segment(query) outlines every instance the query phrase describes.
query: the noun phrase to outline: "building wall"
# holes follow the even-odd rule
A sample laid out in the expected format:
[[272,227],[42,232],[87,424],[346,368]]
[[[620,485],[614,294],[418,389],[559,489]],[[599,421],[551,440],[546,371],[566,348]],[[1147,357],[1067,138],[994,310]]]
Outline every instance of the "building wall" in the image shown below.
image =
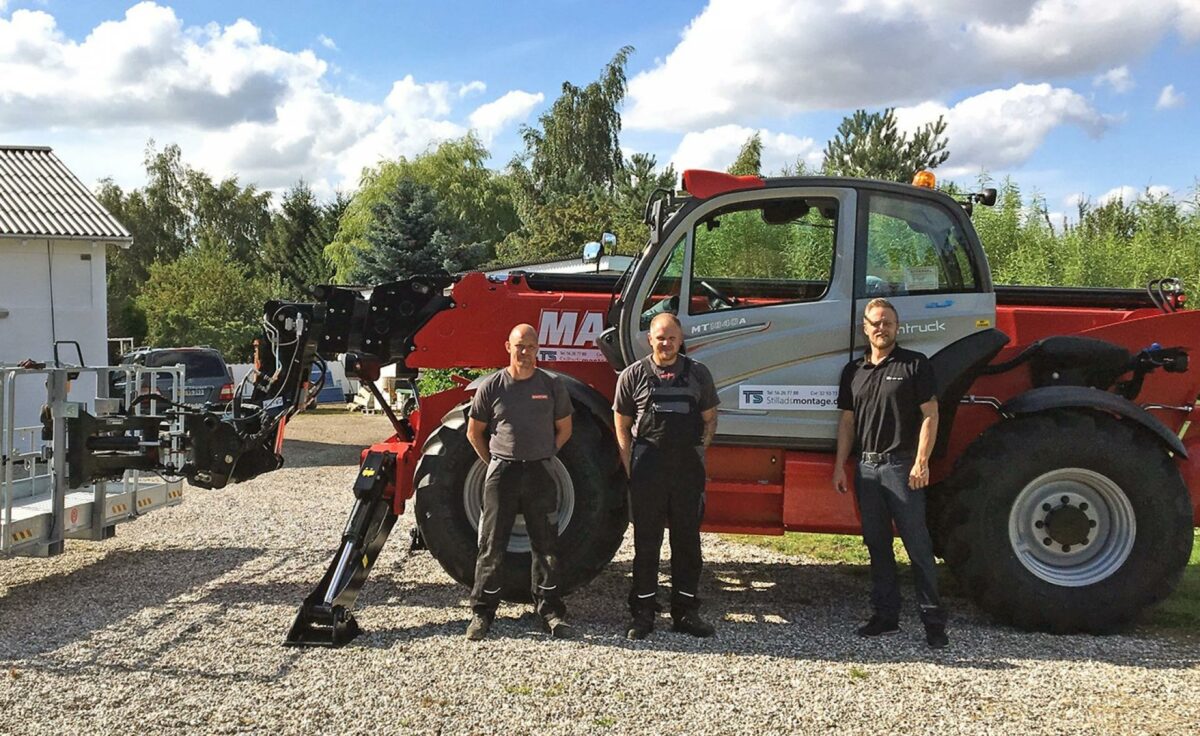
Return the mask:
[[[54,339],[78,341],[85,365],[100,366],[107,362],[106,245],[89,241],[0,238],[0,314],[7,310],[7,316],[0,317],[0,364],[12,365],[27,358],[52,364]],[[37,425],[40,406],[44,399],[44,378],[37,376],[23,378],[17,385],[17,426]],[[85,374],[72,387],[70,398],[75,401],[88,401],[96,395],[95,377]],[[63,362],[74,364],[80,362],[73,346],[61,345],[59,354]]]

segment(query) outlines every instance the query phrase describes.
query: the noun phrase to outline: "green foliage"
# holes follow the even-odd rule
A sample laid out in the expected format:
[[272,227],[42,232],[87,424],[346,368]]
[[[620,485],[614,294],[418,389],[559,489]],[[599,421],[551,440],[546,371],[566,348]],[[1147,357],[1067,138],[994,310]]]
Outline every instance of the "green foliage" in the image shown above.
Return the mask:
[[139,309],[145,314],[148,327],[147,342],[154,346],[207,345],[219,349],[230,362],[249,359],[252,341],[257,332],[264,301],[280,295],[281,285],[250,273],[250,269],[235,258],[227,245],[206,240],[174,261],[151,264],[145,287],[136,299]]
[[284,195],[280,210],[274,217],[272,228],[264,244],[262,257],[265,270],[280,279],[289,298],[307,299],[309,286],[331,282],[334,275],[333,265],[326,256],[324,250],[332,235],[330,224],[336,227],[337,219],[345,208],[346,201],[341,195],[330,205],[323,207],[318,203],[309,186],[302,180]]
[[597,80],[581,88],[564,81],[562,94],[539,120],[541,129],[524,128],[525,153],[510,164],[509,175],[521,227],[499,243],[496,254],[498,263],[532,262],[579,256],[582,244],[598,239],[603,232],[612,232],[618,239],[617,252],[633,253],[644,247],[649,231],[642,221],[647,199],[656,188],[674,188],[677,176],[672,166],[658,173],[654,156],[636,153],[624,160],[618,139],[622,121],[618,110],[626,91],[625,67],[632,47],[620,49]]
[[742,176],[751,175],[760,176],[762,167],[761,161],[763,145],[760,133],[756,132],[743,144],[737,157],[728,170],[729,174]]
[[616,185],[624,162],[618,139],[622,123],[618,109],[626,93],[626,65],[633,48],[627,45],[618,51],[597,80],[582,88],[563,82],[562,92],[549,111],[539,118],[541,129],[525,127],[522,131],[529,167],[529,183],[540,200],[554,195],[573,194],[592,187],[598,187],[610,193]]
[[1154,196],[1148,191],[1131,203],[1116,199],[1096,207],[1085,200],[1079,206],[1077,223],[1053,222],[1043,198],[1036,193],[1026,198],[1015,183],[1006,179],[999,187],[996,207],[975,207],[973,220],[990,263],[995,284],[1014,284],[1142,288],[1153,278],[1174,276],[1182,278],[1188,291],[1195,294],[1200,287],[1200,212],[1189,203],[1166,196]]
[[893,108],[887,108],[882,112],[868,113],[860,108],[851,116],[843,119],[834,138],[829,141],[825,150],[825,173],[831,175],[909,182],[918,170],[935,168],[948,158],[945,120],[941,117],[917,130],[911,138],[898,130]]
[[486,259],[487,249],[485,244],[465,243],[462,234],[454,229],[455,223],[446,221],[433,189],[412,179],[401,178],[386,199],[374,206],[365,248],[355,251],[355,262],[349,273],[350,278],[359,283],[378,284],[414,275],[451,273],[470,268]]
[[508,177],[488,169],[485,164],[490,154],[473,133],[462,138],[444,142],[434,149],[409,160],[404,158],[382,162],[376,167],[364,170],[360,182],[360,188],[345,208],[335,235],[329,242],[326,253],[336,268],[335,280],[346,284],[357,261],[356,253],[366,248],[376,208],[394,192],[400,181],[405,179],[418,182],[433,191],[439,209],[438,218],[467,243],[480,243],[493,245],[517,228],[519,224]]
[[253,185],[243,187],[232,177],[215,184],[209,176],[184,164],[179,146],[172,144],[157,152],[152,141],[147,146],[145,161],[147,182],[144,187],[126,192],[109,180],[102,181],[97,198],[133,235],[131,248],[112,251],[108,262],[108,301],[109,331],[111,335],[132,337],[139,343],[145,340],[150,328],[136,298],[142,291],[153,264],[171,262],[203,241],[223,244],[232,257],[255,273],[262,272],[257,249],[270,228],[270,193],[258,191]]

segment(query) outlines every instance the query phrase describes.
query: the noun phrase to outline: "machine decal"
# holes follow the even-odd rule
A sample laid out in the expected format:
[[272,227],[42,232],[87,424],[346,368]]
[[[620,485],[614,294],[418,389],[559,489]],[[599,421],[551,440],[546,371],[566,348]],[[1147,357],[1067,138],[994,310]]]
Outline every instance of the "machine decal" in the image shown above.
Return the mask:
[[539,348],[538,360],[549,362],[606,362],[604,356],[596,346],[596,341],[604,328],[603,313],[596,311],[542,310],[539,319]]
[[836,410],[839,386],[771,385],[759,385],[741,384],[739,388],[739,409],[789,410],[793,411]]
[[930,302],[924,305],[926,309],[936,309],[947,308],[953,306],[954,301],[950,299],[940,301]]
[[978,329],[983,329],[991,327],[991,320],[987,319],[977,319],[974,326]]
[[724,330],[738,327],[746,324],[747,320],[743,317],[735,317],[708,323],[694,325],[689,329],[692,336],[698,335],[711,334]]
[[909,323],[903,324],[897,329],[900,335],[924,334],[926,333],[943,332],[947,330],[946,322],[939,320],[935,320],[924,323]]

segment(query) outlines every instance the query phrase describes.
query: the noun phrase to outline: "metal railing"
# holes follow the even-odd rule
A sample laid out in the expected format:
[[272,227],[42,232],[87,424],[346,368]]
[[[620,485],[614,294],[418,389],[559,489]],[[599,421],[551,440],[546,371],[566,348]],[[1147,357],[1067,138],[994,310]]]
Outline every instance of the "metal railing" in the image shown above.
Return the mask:
[[[85,411],[98,415],[115,414],[130,406],[134,415],[162,417],[166,427],[160,435],[159,454],[165,465],[182,465],[183,419],[165,417],[170,402],[182,402],[185,375],[183,366],[157,368],[131,365],[112,367],[26,368],[0,367],[0,528],[0,554],[52,555],[62,551],[65,538],[102,539],[109,535],[112,525],[158,507],[180,502],[182,482],[131,469],[116,483],[102,481],[71,489],[68,474],[67,421]],[[17,425],[18,409],[32,406],[29,394],[46,396],[40,413],[41,425]],[[96,396],[83,401],[72,395],[72,381],[84,374],[94,374],[97,387]],[[111,376],[123,377],[123,396],[108,397]],[[77,518],[90,501],[90,519]],[[134,405],[133,400],[145,392],[154,396]],[[113,505],[111,498],[129,498]]]

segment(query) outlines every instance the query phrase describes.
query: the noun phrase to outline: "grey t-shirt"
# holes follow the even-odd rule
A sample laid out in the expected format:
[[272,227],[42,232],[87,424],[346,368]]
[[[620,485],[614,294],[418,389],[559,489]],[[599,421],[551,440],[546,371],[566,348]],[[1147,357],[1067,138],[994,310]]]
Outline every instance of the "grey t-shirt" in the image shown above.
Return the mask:
[[[680,355],[672,366],[660,367],[653,362],[652,357],[648,356],[624,368],[618,377],[613,408],[617,413],[636,418],[633,429],[636,436],[637,422],[649,404],[650,395],[653,389],[652,378],[657,377],[663,385],[674,380],[678,371],[683,369],[684,357]],[[695,398],[700,411],[706,411],[720,404],[710,371],[704,365],[693,359],[689,374],[687,387]]]
[[488,425],[492,433],[489,443],[490,454],[503,459],[524,461],[550,458],[556,453],[554,422],[572,414],[571,399],[562,380],[538,369],[529,379],[515,380],[506,368],[487,376],[473,396],[469,416]]

